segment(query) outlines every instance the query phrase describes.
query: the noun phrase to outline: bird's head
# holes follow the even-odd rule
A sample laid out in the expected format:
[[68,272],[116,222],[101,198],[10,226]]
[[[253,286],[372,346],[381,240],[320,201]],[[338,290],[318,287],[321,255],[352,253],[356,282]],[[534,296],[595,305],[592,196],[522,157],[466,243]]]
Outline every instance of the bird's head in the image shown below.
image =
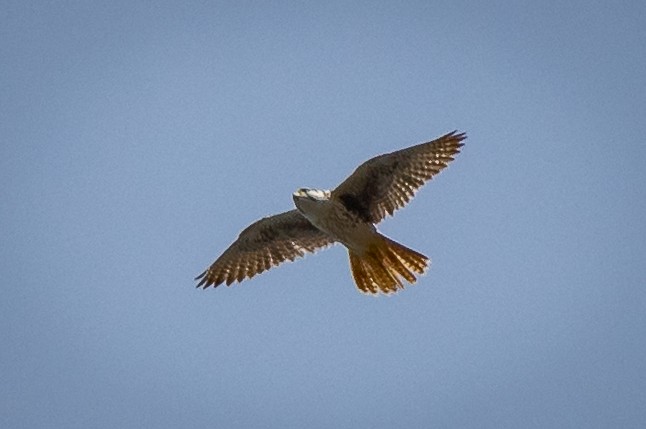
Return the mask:
[[305,199],[313,201],[325,201],[329,200],[330,196],[330,190],[324,190],[305,188],[301,188],[296,191],[293,194],[294,199]]
[[330,200],[330,191],[326,190],[322,190],[305,188],[301,188],[293,193],[293,198],[296,208],[307,218],[312,222],[316,224],[317,214],[324,207],[326,202]]

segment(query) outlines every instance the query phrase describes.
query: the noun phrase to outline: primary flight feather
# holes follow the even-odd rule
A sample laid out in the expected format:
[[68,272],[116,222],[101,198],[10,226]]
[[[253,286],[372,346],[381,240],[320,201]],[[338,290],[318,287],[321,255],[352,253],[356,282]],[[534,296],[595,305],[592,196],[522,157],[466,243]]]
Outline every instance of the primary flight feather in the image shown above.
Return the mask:
[[408,202],[420,187],[447,166],[463,145],[466,134],[455,131],[435,140],[372,158],[359,166],[348,178],[332,191],[302,188],[292,194],[296,209],[261,219],[243,230],[236,241],[205,271],[197,277],[199,287],[217,286],[223,283],[228,285],[252,277],[284,262],[338,242],[348,248],[351,271],[359,291],[370,294],[390,294],[404,287],[402,280],[412,283],[416,281],[415,274],[423,274],[430,263],[429,258],[386,237],[378,232],[375,225]]

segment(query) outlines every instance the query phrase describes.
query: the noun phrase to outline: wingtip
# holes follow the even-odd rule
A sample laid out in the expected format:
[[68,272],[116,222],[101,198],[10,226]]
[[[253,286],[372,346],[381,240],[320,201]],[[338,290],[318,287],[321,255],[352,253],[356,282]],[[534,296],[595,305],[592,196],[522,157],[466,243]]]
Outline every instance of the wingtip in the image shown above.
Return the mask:
[[196,288],[200,288],[206,281],[207,280],[206,277],[207,271],[205,271],[203,272],[194,278],[194,281],[196,281],[200,280],[196,286]]
[[[194,279],[195,281],[200,280],[196,286],[197,289],[201,288],[204,289],[208,288],[210,285],[214,283],[207,275],[208,274],[208,270],[206,270],[196,277]],[[214,285],[215,288],[218,285]]]
[[442,139],[451,140],[451,141],[457,149],[458,149],[464,146],[464,142],[467,138],[467,136],[466,132],[460,132],[457,130],[455,130],[451,132],[442,137]]
[[457,129],[445,135],[445,137],[450,137],[461,141],[466,139],[467,137],[467,133],[465,132],[461,132]]

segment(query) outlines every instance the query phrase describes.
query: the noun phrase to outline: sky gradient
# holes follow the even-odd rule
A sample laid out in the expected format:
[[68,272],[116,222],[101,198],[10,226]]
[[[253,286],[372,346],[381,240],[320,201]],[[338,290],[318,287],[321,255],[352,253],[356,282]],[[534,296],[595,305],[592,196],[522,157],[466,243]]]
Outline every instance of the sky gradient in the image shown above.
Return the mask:
[[[79,2],[5,1],[0,8],[0,263],[4,296],[0,303],[0,425],[4,428],[129,428],[220,427],[224,428],[559,427],[643,427],[646,422],[646,144],[646,2],[629,2],[333,2]],[[456,129],[469,135],[461,154],[405,208],[378,226],[384,234],[432,258],[431,270],[416,283],[391,298],[360,295],[353,284],[345,249],[338,245],[229,288],[196,290],[194,280],[253,220],[293,208],[291,193],[299,187],[333,188],[370,157],[432,139]]]

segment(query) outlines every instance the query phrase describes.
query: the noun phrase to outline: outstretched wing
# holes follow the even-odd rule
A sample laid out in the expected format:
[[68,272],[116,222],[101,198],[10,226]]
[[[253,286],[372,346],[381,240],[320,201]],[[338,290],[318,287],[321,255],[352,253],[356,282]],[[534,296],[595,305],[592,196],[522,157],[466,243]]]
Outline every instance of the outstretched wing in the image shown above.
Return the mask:
[[435,140],[390,153],[378,156],[363,163],[343,182],[331,192],[331,198],[341,202],[349,210],[353,212],[366,222],[377,223],[388,215],[392,215],[395,210],[404,206],[421,186],[447,166],[463,145],[462,140],[466,139],[466,134],[455,131]]
[[309,221],[296,210],[292,210],[280,214],[264,218],[252,224],[241,232],[237,240],[205,271],[194,280],[200,280],[197,286],[206,288],[212,284],[215,288],[222,283],[229,285],[235,281],[241,282],[244,278],[250,278],[287,260],[292,261],[296,258],[304,256],[305,252],[313,252],[334,242],[332,238],[312,225]]

